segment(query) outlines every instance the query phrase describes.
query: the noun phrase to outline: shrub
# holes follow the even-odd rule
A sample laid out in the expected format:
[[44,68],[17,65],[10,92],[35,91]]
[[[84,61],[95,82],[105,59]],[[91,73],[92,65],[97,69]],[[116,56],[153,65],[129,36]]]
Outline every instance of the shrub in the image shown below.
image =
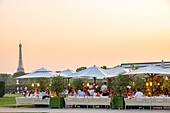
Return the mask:
[[3,97],[5,94],[5,82],[4,81],[0,81],[0,97]]

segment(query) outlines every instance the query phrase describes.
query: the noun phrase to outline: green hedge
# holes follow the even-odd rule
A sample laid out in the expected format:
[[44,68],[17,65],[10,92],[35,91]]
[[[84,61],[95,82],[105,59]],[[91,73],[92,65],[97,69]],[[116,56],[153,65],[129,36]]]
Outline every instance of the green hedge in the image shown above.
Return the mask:
[[5,94],[5,82],[4,81],[0,81],[0,97],[3,97]]

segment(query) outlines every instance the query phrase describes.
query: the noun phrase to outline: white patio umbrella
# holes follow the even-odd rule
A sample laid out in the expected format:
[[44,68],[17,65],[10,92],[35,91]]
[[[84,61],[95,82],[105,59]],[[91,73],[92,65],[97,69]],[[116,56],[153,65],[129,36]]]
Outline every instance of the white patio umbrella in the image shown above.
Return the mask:
[[115,75],[117,75],[122,74],[126,72],[124,68],[119,66],[114,67],[109,69],[106,69],[111,73]]
[[[157,66],[152,65],[148,65],[150,66],[140,68],[136,70],[129,72],[128,72],[123,75],[129,75],[138,76],[151,77],[152,79],[152,84],[153,82],[153,77],[156,76],[170,76],[170,71],[167,70]],[[152,96],[153,94],[153,85],[152,87]]]
[[42,67],[43,68],[38,69],[31,73],[18,77],[16,78],[18,79],[31,78],[50,78],[55,76],[57,74],[47,69]]
[[96,78],[101,79],[111,77],[117,76],[116,75],[109,72],[109,71],[96,66],[91,66],[93,67],[90,67],[81,71],[77,72],[67,76],[68,77],[69,77],[73,78],[71,77],[76,78],[84,78],[82,77],[89,78]]
[[71,74],[75,73],[75,71],[68,69],[63,71],[62,71],[58,73],[58,75],[66,77]]
[[72,77],[66,77],[69,76],[71,74],[75,73],[75,71],[68,69],[63,71],[62,71],[58,73],[57,74],[66,78],[67,78],[68,90],[69,88],[69,79]]

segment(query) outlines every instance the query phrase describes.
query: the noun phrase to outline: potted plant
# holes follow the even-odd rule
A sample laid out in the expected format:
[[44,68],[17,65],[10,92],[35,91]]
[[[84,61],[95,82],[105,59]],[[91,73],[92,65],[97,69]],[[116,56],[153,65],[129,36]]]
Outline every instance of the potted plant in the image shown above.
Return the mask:
[[56,93],[56,96],[50,98],[50,107],[53,108],[63,108],[64,106],[64,97],[61,97],[60,93],[63,92],[64,88],[64,78],[61,76],[55,76],[57,77],[53,77],[52,80],[51,91],[52,91]]

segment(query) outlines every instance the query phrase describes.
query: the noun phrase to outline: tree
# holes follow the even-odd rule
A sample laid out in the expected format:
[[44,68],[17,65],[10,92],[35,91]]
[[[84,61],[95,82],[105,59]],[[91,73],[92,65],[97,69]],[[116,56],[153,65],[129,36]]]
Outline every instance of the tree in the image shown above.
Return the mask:
[[115,76],[113,83],[112,81],[113,86],[113,90],[116,95],[119,94],[124,94],[125,90],[126,90],[126,86],[129,86],[131,83],[133,81],[131,76],[130,76],[119,74],[116,78]]
[[61,76],[57,76],[52,78],[52,83],[51,90],[57,93],[55,94],[58,96],[60,96],[59,92],[60,93],[64,91],[64,78]]
[[100,68],[104,69],[107,69],[107,66],[103,66]]
[[9,85],[13,85],[17,82],[16,81],[13,77],[12,79],[12,75],[10,74],[0,74],[0,81],[5,81],[5,84],[9,86]]
[[0,97],[3,97],[5,94],[5,82],[4,81],[0,81]]
[[13,74],[13,78],[14,78],[27,74],[24,72],[17,72]]
[[86,79],[84,78],[74,78],[73,81],[73,88],[77,89],[75,88],[82,89],[83,87],[83,82],[84,84]]
[[83,67],[85,66],[78,68],[77,67],[76,72],[78,72],[87,68],[88,67]]

